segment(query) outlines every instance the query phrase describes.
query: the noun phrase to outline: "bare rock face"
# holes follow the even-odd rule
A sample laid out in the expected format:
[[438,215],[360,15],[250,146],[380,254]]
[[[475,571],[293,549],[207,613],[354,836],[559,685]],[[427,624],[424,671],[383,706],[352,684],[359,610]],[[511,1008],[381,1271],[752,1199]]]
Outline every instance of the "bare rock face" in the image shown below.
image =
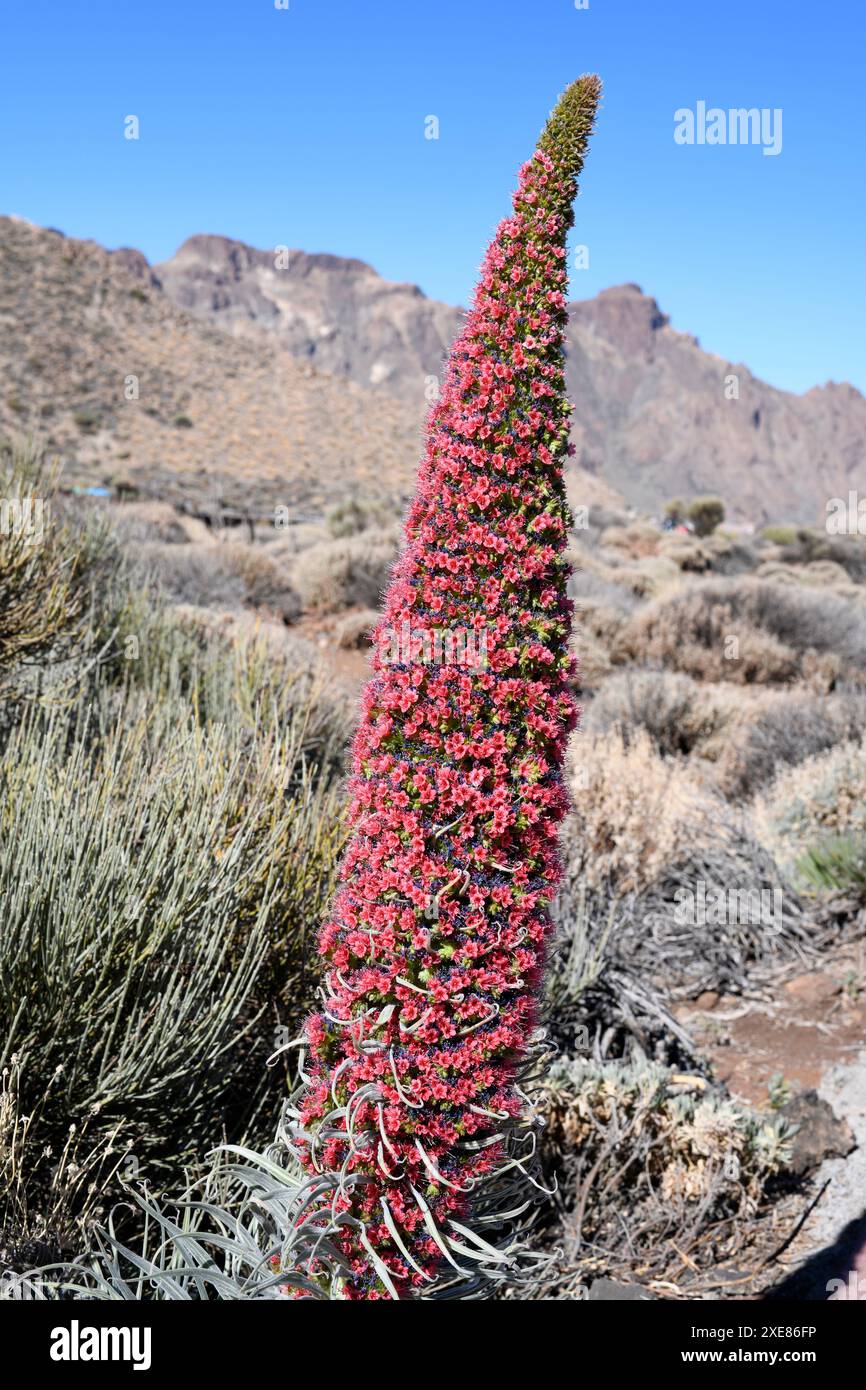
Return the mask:
[[[463,310],[427,298],[417,286],[387,282],[363,261],[282,248],[263,251],[221,236],[191,236],[170,260],[153,267],[131,247],[113,251],[0,217],[0,258],[8,278],[0,296],[0,322],[10,326],[0,357],[10,354],[6,404],[0,396],[0,428],[47,427],[64,446],[71,431],[56,417],[75,414],[78,458],[118,455],[137,465],[231,480],[239,468],[252,476],[305,477],[297,495],[328,496],[338,489],[406,491],[418,462],[421,420],[435,395],[448,349],[462,322]],[[654,299],[632,283],[569,305],[567,384],[575,408],[572,437],[576,452],[567,481],[571,505],[633,506],[652,513],[674,496],[721,495],[732,520],[823,522],[828,501],[865,486],[866,400],[852,385],[831,383],[797,396],[764,384],[744,367],[703,351],[694,337],[674,329]],[[123,410],[123,381],[139,364],[144,372],[139,426],[112,434]],[[136,436],[142,428],[155,436],[145,450]],[[47,395],[49,362],[55,374]]]
[[257,335],[263,330],[273,333],[284,347],[327,373],[346,376],[367,389],[379,390],[408,401],[420,410],[431,397],[428,378],[439,379],[445,354],[461,323],[462,311],[426,298],[417,286],[387,282],[363,261],[281,248],[261,252],[242,243],[217,236],[194,236],[184,243],[172,259],[155,268],[169,299],[198,316],[207,318],[235,335]]
[[866,399],[851,386],[830,384],[799,396],[772,388],[743,367],[702,351],[694,337],[675,331],[654,300],[632,285],[624,285],[570,306],[568,386],[576,406],[573,438],[584,469],[601,475],[640,509],[654,510],[669,497],[713,493],[724,497],[730,517],[762,523],[773,518],[813,523],[825,520],[827,500],[844,495],[862,479],[866,440]]
[[[641,509],[655,510],[674,495],[722,494],[731,518],[762,523],[773,518],[813,523],[823,520],[827,501],[853,488],[866,450],[866,399],[850,385],[829,384],[799,397],[764,384],[744,367],[702,351],[695,337],[675,330],[654,299],[627,283],[570,306],[568,388],[575,407],[573,434],[577,467]],[[390,284],[364,262],[291,250],[283,269],[276,269],[276,252],[262,252],[221,237],[199,236],[186,241],[173,258],[154,269],[170,299],[236,334],[273,332],[291,353],[363,386],[398,398],[421,413],[463,312],[425,297],[417,286]],[[569,490],[577,502],[579,486]]]
[[143,253],[135,248],[122,247],[110,252],[113,261],[134,277],[144,283],[157,289],[161,288],[160,282]]

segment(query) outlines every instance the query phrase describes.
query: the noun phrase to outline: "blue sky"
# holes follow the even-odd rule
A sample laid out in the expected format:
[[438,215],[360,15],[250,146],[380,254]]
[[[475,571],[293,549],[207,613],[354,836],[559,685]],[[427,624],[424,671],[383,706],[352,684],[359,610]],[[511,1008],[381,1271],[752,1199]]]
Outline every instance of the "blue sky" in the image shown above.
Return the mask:
[[[264,247],[281,245],[361,257],[390,279],[415,281],[431,296],[466,303],[485,244],[508,204],[514,178],[559,90],[582,71],[597,70],[606,84],[604,105],[583,183],[575,241],[589,246],[589,269],[572,273],[571,296],[582,299],[611,284],[634,280],[707,349],[748,366],[774,384],[797,391],[833,378],[866,388],[864,240],[864,4],[858,0],[592,0],[580,11],[571,0],[291,0],[286,11],[267,0],[2,0],[0,55],[0,209],[106,245],[138,245],[153,262],[165,258],[192,232],[218,232]],[[782,150],[772,157],[755,145],[677,145],[673,112],[700,102],[712,107],[782,108]],[[124,116],[140,118],[140,140],[124,139]],[[423,138],[428,115],[439,118],[439,140]]]

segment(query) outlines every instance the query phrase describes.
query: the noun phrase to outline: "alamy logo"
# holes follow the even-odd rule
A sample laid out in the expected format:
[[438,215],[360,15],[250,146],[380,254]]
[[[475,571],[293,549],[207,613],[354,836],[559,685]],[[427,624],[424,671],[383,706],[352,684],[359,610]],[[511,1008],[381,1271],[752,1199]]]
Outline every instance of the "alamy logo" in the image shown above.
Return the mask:
[[841,1278],[831,1278],[826,1285],[826,1289],[829,1301],[866,1301],[866,1274],[859,1274],[855,1268],[848,1272],[847,1281]]
[[836,498],[829,499],[826,505],[826,532],[831,535],[866,536],[866,497],[861,498],[856,491],[850,490],[846,499]]
[[35,499],[31,497],[22,498],[0,498],[0,534],[6,535],[23,536],[29,540],[41,541],[44,535],[45,505],[43,499]]
[[678,925],[697,926],[731,924],[772,926],[780,920],[782,913],[782,895],[780,889],[729,889],[710,887],[703,881],[697,881],[695,892],[685,887],[677,889],[674,895],[676,903],[674,919]]
[[380,630],[377,636],[377,646],[380,658],[386,664],[460,665],[475,669],[487,668],[487,629],[438,629],[414,628],[407,619],[398,630],[389,626]]
[[151,1365],[151,1329],[138,1327],[129,1328],[81,1326],[78,1320],[73,1319],[69,1327],[55,1327],[51,1333],[50,1358],[59,1362],[82,1361],[120,1361],[133,1362],[133,1370],[148,1370]]
[[680,108],[674,114],[674,141],[681,145],[761,145],[765,156],[777,156],[782,150],[782,108],[756,108],[708,108],[705,101],[699,100],[694,108]]

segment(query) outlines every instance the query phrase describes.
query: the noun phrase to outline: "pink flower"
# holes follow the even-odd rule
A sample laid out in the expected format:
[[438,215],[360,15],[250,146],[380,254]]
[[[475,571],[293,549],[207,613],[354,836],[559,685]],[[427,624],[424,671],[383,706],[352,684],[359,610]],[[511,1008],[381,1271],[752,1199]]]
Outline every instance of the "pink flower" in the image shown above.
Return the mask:
[[537,1016],[535,997],[551,926],[547,908],[559,878],[555,831],[568,806],[561,770],[566,743],[578,715],[569,690],[567,568],[563,563],[568,521],[561,461],[568,435],[563,342],[567,316],[562,266],[576,185],[599,94],[598,79],[584,78],[567,90],[553,114],[487,255],[463,331],[452,348],[443,389],[429,416],[427,446],[379,631],[484,635],[485,663],[430,655],[421,639],[389,663],[387,643],[376,643],[354,744],[349,814],[353,830],[331,913],[320,934],[326,1008],[307,1022],[311,1078],[298,1103],[301,1159],[313,1170],[343,1174],[343,1185],[320,1199],[323,1219],[332,1205],[356,1219],[333,1235],[350,1266],[347,1297],[373,1300],[390,1294],[367,1251],[371,1243],[400,1296],[410,1295],[438,1267],[439,1251],[425,1223],[470,1213],[470,1189],[503,1160],[491,1113],[518,1114],[514,1070]]

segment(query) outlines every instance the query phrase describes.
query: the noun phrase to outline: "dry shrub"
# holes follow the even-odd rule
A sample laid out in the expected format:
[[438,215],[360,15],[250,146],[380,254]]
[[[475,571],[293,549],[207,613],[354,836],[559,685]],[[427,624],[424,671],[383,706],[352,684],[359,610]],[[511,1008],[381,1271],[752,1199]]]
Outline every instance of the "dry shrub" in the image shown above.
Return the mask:
[[183,545],[148,543],[138,549],[138,561],[168,601],[226,610],[236,609],[246,605],[269,608],[287,622],[293,622],[300,614],[300,599],[290,583],[286,569],[267,550],[237,542],[223,543],[194,543]]
[[702,543],[706,548],[710,558],[710,566],[714,573],[726,576],[736,576],[753,572],[760,562],[760,556],[757,548],[749,539],[719,531],[703,539]]
[[637,520],[624,525],[613,525],[602,531],[599,541],[602,547],[618,551],[630,559],[637,559],[644,556],[652,556],[658,553],[661,534],[656,526],[644,520]]
[[627,511],[620,508],[597,503],[592,503],[589,508],[589,528],[597,532],[602,532],[611,527],[627,527],[631,519]]
[[664,534],[659,544],[659,554],[673,561],[680,570],[690,573],[704,573],[712,569],[712,559],[707,542],[688,534],[672,532]]
[[326,517],[327,526],[332,537],[339,539],[358,534],[372,527],[381,527],[387,525],[393,518],[393,512],[389,513],[388,507],[382,501],[364,500],[350,497],[331,508]]
[[611,669],[610,647],[638,603],[636,597],[630,588],[618,582],[609,568],[594,561],[588,563],[585,554],[569,556],[575,567],[569,585],[569,596],[574,600],[577,629],[574,646],[578,661],[578,689],[593,690]]
[[866,832],[866,741],[861,740],[843,744],[808,759],[797,766],[782,772],[755,805],[755,822],[759,835],[781,862],[792,866],[813,846],[827,839]]
[[752,572],[759,563],[759,556],[755,548],[741,539],[718,533],[703,538],[677,533],[668,533],[663,536],[659,549],[659,554],[674,561],[682,571],[697,573],[712,572],[721,575],[732,576]]
[[356,606],[378,609],[398,550],[398,535],[394,530],[368,531],[358,535],[316,544],[297,557],[292,572],[294,584],[300,594],[305,610],[317,612],[334,612],[344,608]]
[[756,572],[756,578],[763,581],[820,590],[861,605],[866,604],[866,590],[852,581],[844,567],[834,561],[817,561],[802,565],[787,564],[777,559],[771,559],[764,562]]
[[560,1197],[560,1224],[554,1235],[562,1255],[537,1296],[574,1299],[583,1283],[599,1274],[635,1276],[681,1281],[687,1264],[691,1283],[731,1257],[732,1249],[754,1238],[750,1220],[768,1204],[768,1186],[788,1161],[790,1132],[783,1120],[755,1112],[708,1088],[700,1077],[684,1077],[652,1063],[598,1065],[588,1060],[564,1059],[554,1063],[538,1100],[545,1121],[543,1151],[548,1171],[556,1176]]
[[358,612],[348,614],[339,621],[335,630],[337,645],[343,649],[362,649],[369,644],[371,635],[379,620],[379,615],[373,609],[364,609]]
[[602,607],[625,617],[635,611],[638,602],[632,590],[620,581],[620,573],[582,552],[570,552],[567,557],[574,569],[569,582],[568,593],[581,611]]
[[207,529],[204,523],[191,518],[181,518],[170,503],[154,501],[129,501],[106,508],[109,522],[119,541],[125,545],[139,545],[154,542],[169,544],[184,544],[193,539],[207,540]]
[[587,733],[604,733],[613,729],[626,733],[630,729],[643,728],[649,735],[655,748],[662,756],[687,755],[698,749],[728,724],[729,714],[710,692],[688,676],[664,671],[636,671],[616,674],[605,681],[589,708],[583,725]]
[[245,600],[246,586],[231,564],[228,554],[223,552],[223,547],[210,543],[179,546],[151,542],[140,545],[137,558],[142,568],[164,598],[170,602],[225,609],[239,608]]
[[741,708],[727,726],[724,739],[718,741],[717,780],[726,797],[751,798],[783,770],[854,738],[866,724],[866,697],[855,694],[820,696],[808,691],[767,692],[758,706]]
[[612,654],[615,661],[665,666],[702,679],[751,684],[788,683],[800,677],[829,689],[843,670],[866,666],[866,615],[859,606],[834,595],[749,579],[700,582],[688,591],[654,602],[632,618],[619,635]]
[[866,584],[866,540],[861,536],[832,536],[824,529],[797,527],[793,536],[789,534],[781,540],[782,548],[779,558],[788,564],[805,565],[822,561],[830,561],[840,565],[855,584]]
[[685,763],[661,757],[649,733],[643,727],[627,733],[618,729],[577,741],[572,786],[575,810],[567,822],[562,844],[575,872],[584,878],[590,889],[608,885],[617,896],[646,889],[698,833],[697,826],[711,820],[714,802]]
[[265,549],[240,542],[230,542],[220,546],[232,570],[242,581],[245,587],[245,602],[255,607],[265,607],[276,613],[287,623],[293,622],[300,616],[301,608],[300,597],[291,585],[287,569]]
[[598,689],[612,670],[612,665],[607,648],[588,626],[583,626],[575,635],[573,646],[577,661],[576,689],[582,692],[590,692]]
[[628,586],[635,596],[642,599],[654,598],[680,587],[682,578],[680,568],[671,558],[661,555],[654,555],[640,558],[623,566],[616,571],[619,582]]
[[697,589],[670,600],[653,603],[634,617],[621,631],[612,648],[612,656],[615,663],[637,662],[643,665],[663,666],[704,681],[728,681],[744,684],[790,682],[797,677],[799,666],[796,653],[772,636],[761,631],[744,619],[733,604],[707,604],[703,591]]

